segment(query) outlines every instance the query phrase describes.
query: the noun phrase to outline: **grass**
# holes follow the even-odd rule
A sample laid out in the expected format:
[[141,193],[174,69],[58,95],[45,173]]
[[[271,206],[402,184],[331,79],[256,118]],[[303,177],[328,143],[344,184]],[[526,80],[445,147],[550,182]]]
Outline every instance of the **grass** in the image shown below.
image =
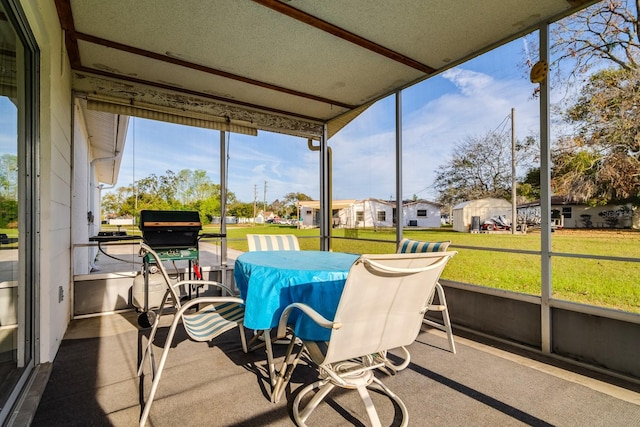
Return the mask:
[[[536,295],[541,295],[541,264],[539,255],[500,252],[456,247],[461,246],[539,251],[541,247],[541,235],[537,230],[524,235],[458,233],[449,229],[433,230],[407,230],[402,231],[404,237],[430,241],[452,240],[453,248],[459,252],[449,263],[442,276],[446,279]],[[553,297],[560,299],[640,313],[640,262],[596,260],[556,256],[552,258]],[[640,259],[640,232],[632,230],[558,230],[552,234],[552,253],[611,256]],[[387,242],[338,239],[333,240],[332,249],[336,251],[359,253],[389,253],[395,251],[395,230],[367,230],[359,229],[356,236],[360,239],[382,240]],[[248,250],[245,237],[247,233],[290,233],[298,235],[302,250],[319,249],[319,240],[306,237],[317,237],[320,232],[316,229],[299,230],[295,227],[276,226],[228,227],[229,247],[243,251]],[[332,231],[334,237],[354,235],[356,231],[336,229]]]
[[[539,255],[481,250],[487,248],[541,251],[541,236],[539,231],[531,231],[525,235],[460,233],[444,228],[437,230],[425,230],[403,229],[403,237],[431,241],[452,240],[452,249],[458,252],[445,269],[442,277],[450,280],[535,295],[541,295],[541,264]],[[554,298],[640,313],[640,262],[612,261],[556,256],[552,258],[552,285]],[[558,254],[574,254],[608,256],[640,259],[640,232],[633,230],[558,230],[551,235],[552,252]],[[383,230],[361,229],[356,230],[334,229],[331,234],[337,238],[332,241],[332,250],[355,253],[395,253],[395,230]],[[319,250],[319,229],[298,229],[294,226],[264,225],[260,226],[231,226],[227,227],[228,247],[247,252],[246,233],[260,234],[290,233],[298,236],[302,250]],[[218,232],[218,226],[206,226],[204,232]],[[367,240],[344,239],[349,236]]]

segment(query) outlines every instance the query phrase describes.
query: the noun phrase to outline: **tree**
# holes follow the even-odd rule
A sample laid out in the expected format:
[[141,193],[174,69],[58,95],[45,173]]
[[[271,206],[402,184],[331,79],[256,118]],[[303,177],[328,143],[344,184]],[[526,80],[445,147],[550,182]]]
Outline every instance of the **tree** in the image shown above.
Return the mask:
[[[435,189],[439,193],[438,201],[445,206],[452,206],[460,202],[488,197],[503,198],[510,199],[511,179],[511,138],[491,131],[480,137],[468,137],[456,145],[451,159],[436,170]],[[527,138],[525,142],[517,144],[518,159],[525,159],[524,153],[528,152],[532,142],[532,138]]]
[[553,42],[550,48],[558,70],[569,70],[568,74],[571,80],[577,79],[594,68],[605,65],[605,67],[614,65],[619,68],[628,71],[637,69],[640,50],[638,12],[640,5],[640,0],[609,0],[599,2],[556,23],[553,27]]
[[254,213],[254,207],[253,203],[247,203],[236,201],[229,205],[228,210],[229,215],[241,218],[252,218]]
[[639,89],[640,85],[639,72],[640,47],[638,15],[640,0],[610,0],[602,1],[558,22],[554,27],[551,48],[555,69],[564,73],[562,83],[569,86],[577,81],[581,86],[562,116],[573,128],[571,133],[558,139],[552,152],[552,187],[555,192],[575,200],[596,204],[604,204],[616,201],[638,201],[639,168],[638,125]]
[[[169,170],[162,176],[151,175],[138,181],[137,186],[118,187],[116,191],[105,194],[102,199],[102,208],[105,214],[117,216],[137,216],[141,210],[194,210],[198,211],[203,222],[208,223],[214,217],[221,216],[221,188],[219,184],[214,184],[202,169],[193,171],[185,169],[176,174]],[[233,192],[227,191],[227,205],[237,202]]]
[[17,199],[10,199],[0,195],[0,228],[17,228],[18,220],[18,203]]
[[0,158],[0,196],[3,196],[8,199],[17,200],[17,173],[18,169],[17,164],[17,156],[10,154],[3,154]]
[[592,75],[575,103],[565,114],[568,122],[576,125],[576,131],[572,136],[561,139],[553,156],[554,167],[552,176],[555,191],[561,194],[570,195],[573,199],[597,204],[605,204],[615,200],[640,200],[640,70],[631,70],[621,68],[613,70],[602,70]]
[[525,176],[523,180],[519,181],[517,185],[517,189],[518,201],[520,202],[521,199],[527,201],[539,200],[541,196],[540,185],[540,167],[532,167],[527,171]]

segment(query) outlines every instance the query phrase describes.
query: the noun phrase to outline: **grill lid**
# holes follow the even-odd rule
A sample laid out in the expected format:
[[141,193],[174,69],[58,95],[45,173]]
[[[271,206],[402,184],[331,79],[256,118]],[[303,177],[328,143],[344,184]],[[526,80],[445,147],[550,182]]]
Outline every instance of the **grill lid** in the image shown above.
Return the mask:
[[139,227],[143,234],[143,238],[146,243],[154,249],[163,248],[186,248],[197,247],[198,241],[198,234],[202,227],[198,211],[170,211],[142,210],[140,216],[140,222]]

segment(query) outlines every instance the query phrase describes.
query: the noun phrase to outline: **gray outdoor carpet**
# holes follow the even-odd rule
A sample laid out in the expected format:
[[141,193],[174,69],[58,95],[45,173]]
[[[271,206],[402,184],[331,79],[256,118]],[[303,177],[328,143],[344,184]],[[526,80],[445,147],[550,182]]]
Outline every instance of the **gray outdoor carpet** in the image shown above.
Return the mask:
[[[421,426],[640,426],[640,394],[629,390],[457,337],[458,354],[449,353],[445,335],[426,330],[410,348],[412,364],[395,376],[378,375],[406,403],[410,416],[410,425]],[[231,331],[211,343],[191,342],[180,329],[163,373],[147,426],[294,426],[290,406],[301,386],[316,380],[316,371],[304,363],[298,367],[283,399],[277,404],[270,403],[262,349],[246,355],[242,352],[237,331]],[[32,426],[133,426],[138,424],[142,399],[148,395],[151,382],[148,365],[142,382],[135,374],[146,332],[137,331],[134,313],[73,321],[52,368],[51,375],[33,420]],[[308,421],[310,426],[368,425],[365,410],[355,391],[335,390],[325,404],[321,404]],[[372,396],[383,425],[399,425],[397,408],[384,396],[374,392]],[[158,334],[157,342],[163,343],[167,327]],[[276,346],[276,350],[281,356],[286,346]],[[156,348],[156,359],[160,358],[161,350]]]

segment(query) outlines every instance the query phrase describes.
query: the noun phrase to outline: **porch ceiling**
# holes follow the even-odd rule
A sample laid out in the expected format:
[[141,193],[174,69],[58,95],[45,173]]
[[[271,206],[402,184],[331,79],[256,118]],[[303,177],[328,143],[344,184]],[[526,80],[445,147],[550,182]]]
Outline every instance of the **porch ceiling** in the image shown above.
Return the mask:
[[[479,2],[440,0],[368,1],[260,0],[194,0],[187,2],[168,0],[55,0],[60,23],[65,32],[66,46],[73,72],[73,90],[92,98],[93,105],[103,105],[101,113],[94,111],[88,123],[93,152],[118,144],[91,123],[114,123],[113,114],[147,114],[155,108],[165,117],[182,117],[198,126],[209,116],[215,123],[246,124],[244,131],[267,130],[317,139],[323,135],[325,123],[330,137],[377,100],[429,77],[548,22],[593,2],[589,0],[486,0]],[[120,166],[117,161],[95,164],[102,183],[114,183]]]
[[127,0],[55,0],[61,25],[66,31],[67,50],[75,73],[74,89],[204,113],[253,122],[259,128],[291,133],[318,133],[324,123],[432,75],[546,22],[579,8],[592,0],[487,0],[480,2],[441,0],[369,1],[259,0],[196,0],[185,2],[170,0],[148,0],[132,2]]

